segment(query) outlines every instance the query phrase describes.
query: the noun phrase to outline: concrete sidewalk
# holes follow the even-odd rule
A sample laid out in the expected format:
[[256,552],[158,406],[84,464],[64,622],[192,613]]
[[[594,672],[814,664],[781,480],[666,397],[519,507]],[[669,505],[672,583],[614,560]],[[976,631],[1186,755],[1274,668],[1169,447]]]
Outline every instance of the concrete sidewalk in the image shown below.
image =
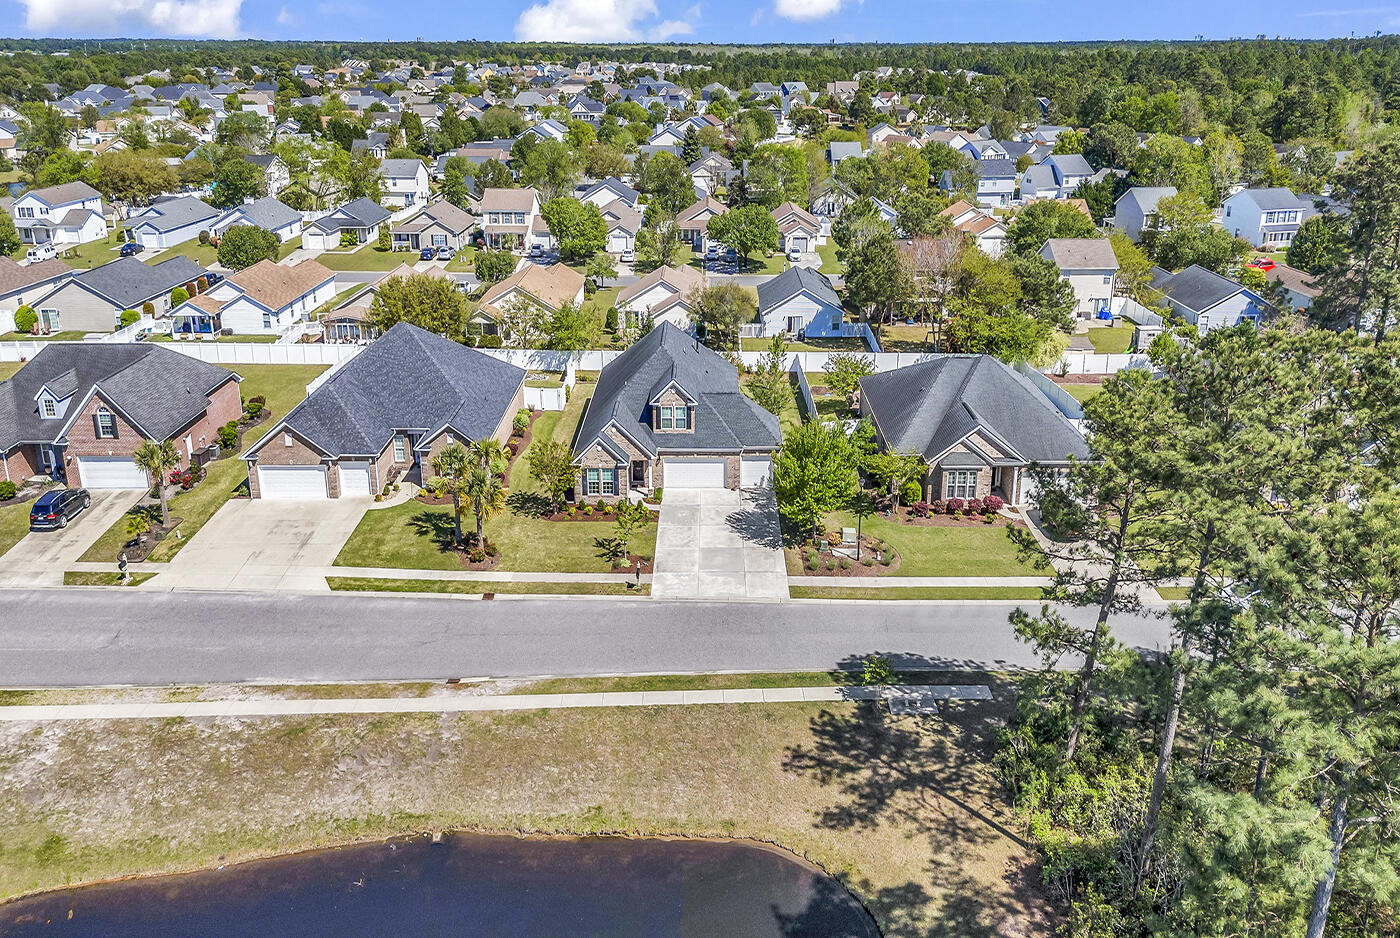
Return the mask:
[[1052,587],[1055,579],[1049,577],[937,577],[857,576],[848,577],[828,576],[788,576],[788,584],[795,586],[866,587]]
[[877,700],[893,696],[926,700],[992,700],[990,689],[987,685],[889,685],[885,686],[844,686],[596,693],[444,696],[424,698],[297,699],[35,706],[0,706],[0,722],[43,722],[91,720],[241,717],[247,718],[342,714],[491,712],[588,708],[708,705],[759,703],[848,702]]

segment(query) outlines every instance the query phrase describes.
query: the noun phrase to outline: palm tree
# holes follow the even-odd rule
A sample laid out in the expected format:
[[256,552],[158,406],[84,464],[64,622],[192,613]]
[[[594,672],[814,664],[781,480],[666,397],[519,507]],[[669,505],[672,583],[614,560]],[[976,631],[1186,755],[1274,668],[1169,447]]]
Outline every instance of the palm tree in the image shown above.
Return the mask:
[[169,523],[166,493],[166,474],[179,466],[181,460],[174,443],[168,440],[159,443],[147,440],[133,452],[133,461],[136,467],[146,472],[148,479],[158,490],[161,509],[162,527],[168,527]]
[[493,437],[486,437],[469,444],[471,457],[479,466],[488,470],[494,474],[504,474],[509,465],[509,453],[505,444]]
[[482,465],[471,469],[466,478],[464,493],[472,505],[476,524],[476,543],[480,548],[485,546],[483,531],[484,521],[504,510],[506,503],[505,489],[498,474]]
[[453,506],[454,546],[463,542],[460,519],[462,511],[461,498],[464,492],[466,478],[469,471],[473,468],[472,461],[467,452],[461,445],[455,443],[448,446],[432,457],[431,464],[435,476],[428,481],[428,488],[440,497],[445,493],[450,494]]

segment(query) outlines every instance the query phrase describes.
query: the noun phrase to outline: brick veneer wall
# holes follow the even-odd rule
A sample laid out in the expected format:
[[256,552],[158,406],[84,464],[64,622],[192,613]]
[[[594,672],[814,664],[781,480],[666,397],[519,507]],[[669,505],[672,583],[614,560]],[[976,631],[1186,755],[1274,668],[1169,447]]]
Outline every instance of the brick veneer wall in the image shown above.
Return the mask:
[[[320,453],[312,449],[305,441],[295,434],[291,434],[293,446],[285,446],[286,431],[280,430],[255,453],[256,459],[249,464],[249,477],[250,495],[254,498],[260,497],[257,469],[258,465],[271,466],[310,466],[321,465],[323,461]],[[333,468],[327,474],[328,495],[335,499],[340,495],[338,471]]]
[[36,446],[26,445],[18,448],[4,458],[3,464],[0,468],[0,477],[19,484],[34,476],[39,475],[41,471]]

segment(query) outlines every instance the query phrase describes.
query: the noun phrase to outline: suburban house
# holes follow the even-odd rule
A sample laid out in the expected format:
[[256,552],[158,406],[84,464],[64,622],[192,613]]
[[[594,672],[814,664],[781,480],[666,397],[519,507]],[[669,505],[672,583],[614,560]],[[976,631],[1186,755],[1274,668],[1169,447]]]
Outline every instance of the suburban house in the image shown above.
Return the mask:
[[604,367],[582,417],[573,452],[580,472],[575,490],[577,499],[624,499],[634,490],[717,488],[735,489],[766,484],[771,474],[771,459],[781,440],[778,419],[741,392],[736,367],[667,321],[642,338]]
[[1021,198],[1025,200],[1040,199],[1063,199],[1068,197],[1093,175],[1093,170],[1081,154],[1057,154],[1051,156],[1039,164],[1029,167],[1022,176],[1020,186]]
[[275,234],[282,244],[301,235],[303,224],[301,213],[287,206],[274,197],[268,196],[236,206],[228,210],[207,227],[211,234],[222,235],[227,229],[236,225],[247,225],[262,228]]
[[804,253],[813,251],[825,241],[822,231],[822,224],[815,216],[791,202],[786,202],[770,211],[778,227],[780,250],[786,252],[795,250]]
[[760,335],[769,336],[780,333],[802,337],[838,337],[843,335],[844,312],[841,301],[829,279],[815,269],[798,266],[788,269],[778,276],[760,283],[757,289]]
[[76,181],[28,191],[15,199],[9,209],[22,242],[28,244],[80,244],[102,239],[107,233],[101,194],[84,182]]
[[694,203],[677,215],[676,222],[678,235],[681,241],[692,246],[696,250],[703,250],[707,242],[707,226],[710,219],[726,213],[729,208],[712,197],[707,197]]
[[394,277],[426,276],[445,278],[450,276],[443,267],[433,266],[419,272],[407,263],[401,263],[397,267],[366,284],[319,317],[318,322],[322,328],[322,341],[333,344],[356,344],[373,340],[378,334],[376,329],[369,324],[370,308],[381,284]]
[[175,442],[183,469],[195,453],[214,442],[218,428],[239,417],[243,409],[238,387],[239,376],[226,369],[153,344],[54,343],[42,348],[24,368],[0,385],[0,478],[18,483],[39,475],[63,480],[70,486],[92,489],[146,489],[151,484],[145,473],[135,467],[131,454],[147,440]]
[[1312,203],[1295,195],[1290,189],[1282,187],[1242,189],[1227,198],[1222,203],[1222,227],[1231,234],[1243,238],[1256,248],[1268,246],[1285,246],[1291,243],[1304,220],[1316,213]]
[[1075,295],[1075,315],[1082,319],[1092,318],[1099,311],[1108,308],[1113,295],[1118,263],[1110,241],[1104,238],[1054,238],[1048,239],[1039,252],[1041,256],[1056,264],[1063,278],[1072,285]]
[[427,168],[421,160],[413,159],[384,159],[380,165],[380,174],[384,188],[382,199],[384,205],[392,207],[401,208],[426,202],[429,195],[429,176]]
[[525,262],[510,276],[488,287],[481,297],[475,319],[493,332],[507,310],[519,302],[533,303],[548,313],[555,312],[567,303],[577,306],[583,302],[585,279],[583,275],[563,264],[543,266]]
[[263,171],[266,184],[266,190],[271,196],[279,193],[290,184],[290,171],[286,164],[276,154],[250,154],[245,158],[248,163],[258,167]]
[[[1314,276],[1304,271],[1282,264],[1277,264],[1265,272],[1266,280],[1279,282],[1286,292],[1291,308],[1300,311],[1305,311],[1311,307],[1313,302],[1321,291],[1315,284]],[[0,304],[4,304],[4,298],[0,295]]]
[[1034,489],[1025,470],[1031,465],[1063,466],[1089,455],[1087,444],[1078,430],[1028,378],[990,355],[936,354],[919,363],[861,378],[859,396],[861,414],[873,422],[877,444],[884,450],[918,453],[927,468],[921,487],[925,500],[981,498],[995,494],[1011,506],[1032,504]]
[[455,253],[467,245],[470,233],[476,224],[476,219],[468,212],[445,200],[441,200],[425,206],[409,218],[390,225],[393,249],[418,251],[428,247],[448,247]]
[[535,244],[547,245],[549,240],[548,227],[539,213],[541,205],[538,194],[534,188],[515,188],[509,189],[489,188],[482,191],[478,219],[488,248],[525,251]]
[[994,215],[964,200],[958,200],[941,211],[940,214],[949,218],[953,228],[965,234],[979,250],[991,257],[1000,257],[1004,250],[1007,233],[1006,225]]
[[736,172],[732,162],[720,152],[710,151],[703,155],[688,167],[694,188],[712,195],[721,188],[727,187],[729,181]]
[[51,291],[55,286],[70,279],[75,271],[60,259],[51,259],[22,265],[8,257],[0,256],[0,332],[14,331],[14,313],[20,307]]
[[609,253],[618,254],[635,249],[635,237],[644,224],[644,216],[641,211],[618,199],[600,208],[607,230],[606,249]]
[[281,334],[296,323],[306,321],[312,311],[335,296],[335,273],[314,260],[304,260],[294,265],[284,266],[265,259],[245,269],[231,273],[205,293],[194,296],[170,311],[173,333],[213,335],[225,330],[234,334]]
[[612,176],[592,184],[578,197],[580,202],[591,203],[601,208],[615,201],[621,201],[629,207],[636,208],[640,199],[640,192]]
[[617,308],[633,315],[639,321],[650,315],[656,324],[667,321],[684,330],[691,330],[691,314],[694,309],[691,298],[693,291],[704,288],[705,278],[701,272],[687,265],[676,267],[659,267],[619,292],[616,301]]
[[1153,267],[1151,286],[1161,292],[1170,309],[1203,333],[1215,328],[1234,326],[1247,321],[1257,326],[1271,308],[1258,294],[1238,283],[1197,265],[1193,265],[1175,274]]
[[223,213],[192,196],[182,196],[157,202],[141,212],[126,219],[123,225],[130,239],[147,249],[163,250],[197,237],[200,231],[208,231],[212,223]]
[[379,227],[390,218],[392,213],[367,197],[361,197],[341,206],[304,227],[302,246],[309,250],[326,250],[340,247],[347,234],[352,237],[355,244],[363,244],[377,237]]
[[171,292],[179,286],[194,294],[195,283],[206,274],[205,270],[188,257],[178,255],[158,264],[149,265],[134,257],[119,258],[102,266],[79,272],[30,304],[38,314],[40,327],[51,332],[70,330],[86,332],[108,332],[114,329],[123,311],[144,312],[146,304],[150,304],[153,316],[163,316],[171,307]]
[[[979,204],[989,207],[1005,207],[1010,205],[1015,195],[1018,175],[1014,161],[993,159],[969,161],[977,178],[976,197]],[[940,187],[946,194],[954,191],[953,170],[944,170],[940,178]]]
[[251,497],[274,499],[319,499],[374,495],[398,477],[419,484],[432,475],[432,457],[448,446],[488,438],[508,441],[514,416],[524,405],[525,370],[407,323],[398,323],[326,379],[246,452]]
[[1126,234],[1134,241],[1141,240],[1142,232],[1157,229],[1157,206],[1162,199],[1177,196],[1177,189],[1173,186],[1132,187],[1116,199],[1114,216],[1106,221],[1113,228]]

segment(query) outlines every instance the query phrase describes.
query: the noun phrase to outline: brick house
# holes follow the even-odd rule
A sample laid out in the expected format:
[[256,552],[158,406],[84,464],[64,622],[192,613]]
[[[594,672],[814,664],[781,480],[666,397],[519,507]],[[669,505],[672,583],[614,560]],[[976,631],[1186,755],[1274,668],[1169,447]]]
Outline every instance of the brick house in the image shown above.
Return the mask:
[[604,368],[581,421],[573,453],[579,472],[575,497],[610,501],[625,497],[633,490],[717,488],[735,489],[766,484],[771,474],[771,456],[782,440],[777,419],[741,392],[736,367],[668,322],[663,322]]
[[418,484],[431,475],[431,459],[449,444],[491,437],[508,441],[514,416],[524,405],[525,370],[407,323],[398,323],[343,366],[245,452],[252,498],[311,499],[370,496],[397,477]]
[[243,413],[236,373],[155,345],[56,343],[45,347],[10,380],[0,383],[0,478],[19,483],[39,475],[65,480],[68,485],[93,489],[144,489],[151,483],[132,461],[132,453],[147,440],[174,441],[184,469],[194,453],[215,441],[218,429]]
[[991,356],[942,354],[916,364],[861,378],[859,395],[861,414],[872,421],[880,448],[920,454],[928,469],[921,483],[925,500],[1000,496],[1008,505],[1023,506],[1034,496],[1025,471],[1031,464],[1060,467],[1088,456],[1087,444],[1075,426],[1023,375]]

